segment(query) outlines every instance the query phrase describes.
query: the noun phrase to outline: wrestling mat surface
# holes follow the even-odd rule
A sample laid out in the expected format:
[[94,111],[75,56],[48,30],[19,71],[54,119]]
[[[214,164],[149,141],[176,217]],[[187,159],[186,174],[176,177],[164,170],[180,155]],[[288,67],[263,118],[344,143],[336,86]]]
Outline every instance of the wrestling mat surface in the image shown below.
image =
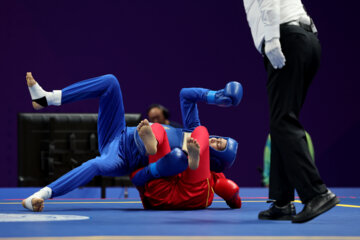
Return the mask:
[[[132,188],[128,190],[129,198],[124,198],[124,188],[107,188],[107,199],[100,199],[100,188],[86,188],[78,189],[62,197],[46,201],[44,211],[40,213],[33,213],[21,207],[21,200],[32,194],[38,188],[0,188],[0,239],[120,239],[124,240],[151,239],[168,239],[175,240],[186,239],[201,240],[224,239],[228,240],[247,239],[257,240],[264,239],[356,239],[360,240],[360,188],[334,188],[330,189],[340,198],[340,204],[330,211],[307,223],[301,224],[293,224],[288,221],[265,221],[257,219],[258,212],[268,208],[267,199],[267,188],[240,188],[240,195],[243,201],[242,209],[230,209],[222,199],[216,196],[213,203],[208,209],[187,211],[172,211],[144,210],[136,189]],[[297,212],[301,211],[303,205],[296,199],[295,204]]]

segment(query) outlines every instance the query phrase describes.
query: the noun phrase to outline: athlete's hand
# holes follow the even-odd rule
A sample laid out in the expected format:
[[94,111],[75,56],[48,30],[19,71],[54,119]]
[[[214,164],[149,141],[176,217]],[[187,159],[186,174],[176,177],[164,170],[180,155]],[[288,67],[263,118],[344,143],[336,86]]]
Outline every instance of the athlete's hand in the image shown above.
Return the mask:
[[281,48],[281,46],[279,38],[273,38],[270,40],[265,42],[265,53],[272,65],[275,69],[281,69],[285,64],[286,60]]
[[[211,103],[215,104],[219,106],[226,107],[231,106],[232,101],[230,97],[225,95],[225,90],[223,89],[216,91],[209,91],[210,94],[214,94],[213,96],[213,100],[207,101],[210,103]],[[208,97],[212,96],[208,94]],[[210,93],[211,92],[213,93]]]
[[234,106],[238,105],[242,99],[243,91],[242,87],[240,83],[235,81],[233,81],[226,84],[225,88],[217,91],[209,91],[207,94],[207,103],[210,104],[215,104],[219,106],[225,107]]
[[215,185],[214,188],[215,193],[225,200],[228,205],[232,208],[241,208],[241,199],[239,195],[239,188],[237,184],[231,180],[229,179],[223,179],[221,178],[217,180]]
[[227,83],[224,89],[224,95],[229,97],[231,100],[231,105],[233,106],[237,106],[240,102],[242,98],[243,94],[243,90],[242,86],[239,82],[233,81],[228,83]]

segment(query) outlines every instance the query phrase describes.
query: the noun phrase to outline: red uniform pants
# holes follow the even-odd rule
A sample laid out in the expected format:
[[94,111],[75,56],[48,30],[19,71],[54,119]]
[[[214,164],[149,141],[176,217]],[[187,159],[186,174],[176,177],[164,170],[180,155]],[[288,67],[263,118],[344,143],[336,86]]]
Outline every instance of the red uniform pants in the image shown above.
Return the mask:
[[[211,204],[213,199],[214,193],[212,188],[214,184],[214,179],[211,175],[210,171],[209,150],[209,134],[207,130],[204,126],[199,126],[192,132],[191,137],[197,140],[200,146],[200,159],[199,166],[195,171],[188,168],[183,172],[175,176],[157,179],[151,181],[146,184],[142,197],[143,204],[145,208],[158,209],[192,209],[205,208]],[[158,150],[156,154],[149,156],[149,163],[152,163],[163,157],[171,151],[166,132],[162,125],[156,123],[151,125],[154,134],[158,142]]]

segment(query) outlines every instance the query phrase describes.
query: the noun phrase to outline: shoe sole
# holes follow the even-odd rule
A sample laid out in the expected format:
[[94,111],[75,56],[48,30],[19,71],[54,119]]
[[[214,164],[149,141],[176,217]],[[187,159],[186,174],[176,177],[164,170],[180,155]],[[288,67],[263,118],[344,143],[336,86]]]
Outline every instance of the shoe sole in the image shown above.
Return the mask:
[[258,216],[258,219],[263,220],[280,220],[284,221],[289,220],[287,221],[292,220],[292,216],[283,216],[275,218],[271,218],[263,217]]
[[303,223],[309,221],[322,214],[326,212],[337,205],[340,201],[336,196],[330,200],[326,205],[325,203],[323,207],[319,209],[319,212],[313,215],[306,219],[298,220],[292,220],[292,223]]

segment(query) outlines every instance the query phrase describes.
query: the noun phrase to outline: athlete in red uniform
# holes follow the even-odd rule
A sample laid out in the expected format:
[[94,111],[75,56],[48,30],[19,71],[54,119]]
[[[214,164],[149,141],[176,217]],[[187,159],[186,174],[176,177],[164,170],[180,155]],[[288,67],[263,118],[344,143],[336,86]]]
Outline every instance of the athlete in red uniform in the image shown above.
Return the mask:
[[[177,148],[171,151],[166,131],[162,125],[155,123],[150,126],[157,141],[157,154],[149,156],[149,166],[138,170],[131,174],[132,179],[139,190],[143,205],[145,209],[198,209],[205,208],[211,205],[214,196],[214,192],[223,198],[231,208],[241,208],[241,200],[239,196],[239,188],[233,181],[226,179],[223,173],[210,172],[209,141],[209,134],[207,130],[204,126],[200,126],[196,127],[187,140],[187,151],[181,150]],[[144,181],[143,172],[150,172],[155,163],[161,164],[160,170],[164,169],[166,177],[164,173],[160,173],[161,178],[155,179],[151,177]],[[172,173],[174,176],[167,176]],[[218,150],[222,150],[221,145]]]

